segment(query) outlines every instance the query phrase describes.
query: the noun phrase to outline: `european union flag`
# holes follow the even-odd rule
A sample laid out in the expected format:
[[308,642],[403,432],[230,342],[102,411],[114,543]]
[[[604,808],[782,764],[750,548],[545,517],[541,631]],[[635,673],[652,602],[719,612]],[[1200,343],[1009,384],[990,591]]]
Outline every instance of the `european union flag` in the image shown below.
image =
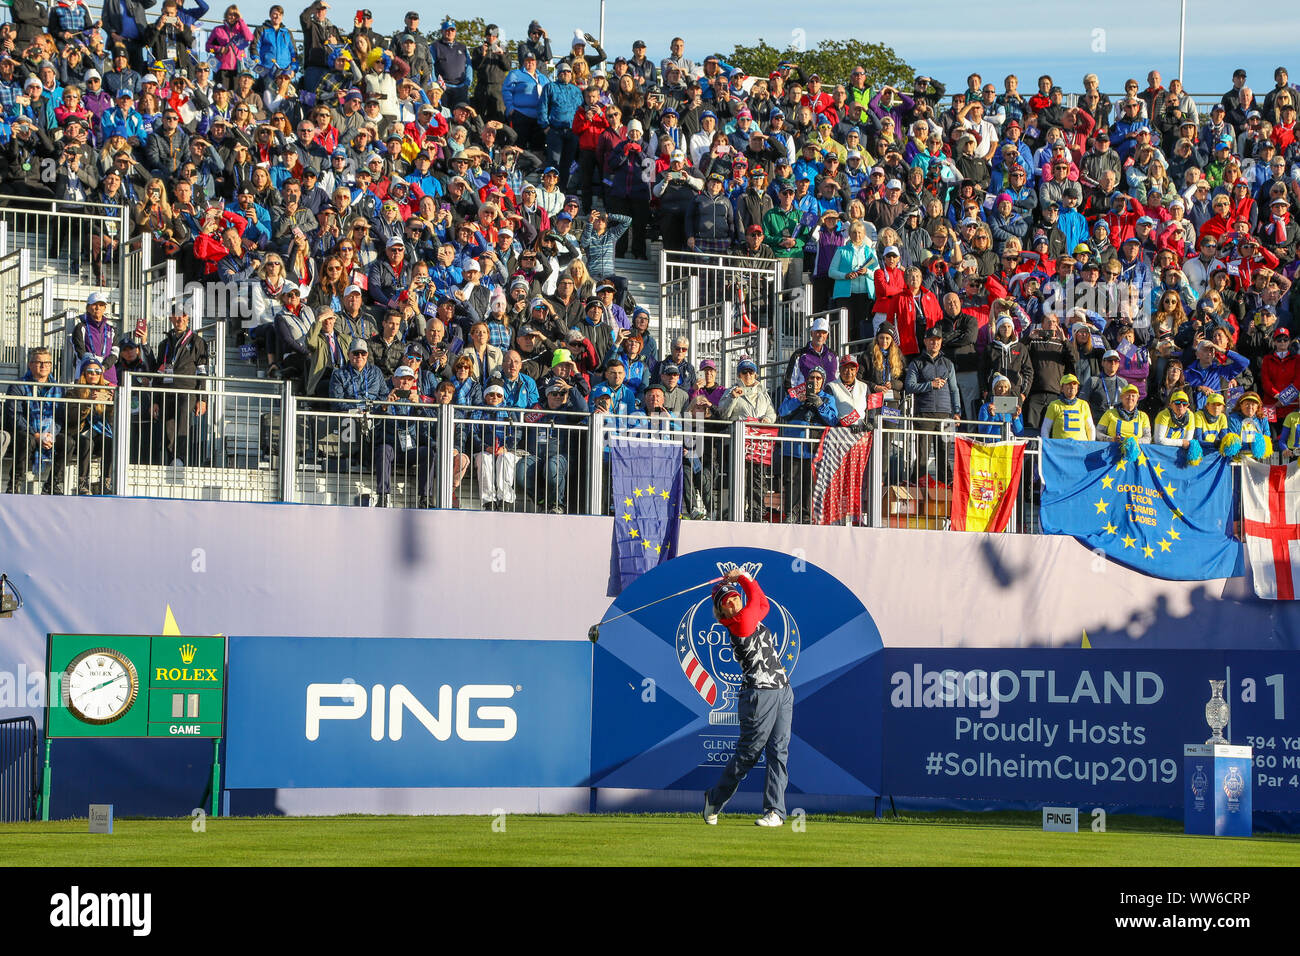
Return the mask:
[[1179,580],[1202,580],[1243,574],[1242,544],[1231,536],[1233,488],[1229,460],[1208,450],[1198,465],[1187,465],[1183,449],[1156,445],[1140,445],[1137,460],[1125,461],[1120,444],[1043,439],[1041,523],[1045,533],[1071,534],[1120,563],[1156,577]]
[[680,520],[683,479],[683,447],[681,443],[656,440],[611,440],[609,444],[614,523],[614,544],[619,592],[641,575],[676,553]]

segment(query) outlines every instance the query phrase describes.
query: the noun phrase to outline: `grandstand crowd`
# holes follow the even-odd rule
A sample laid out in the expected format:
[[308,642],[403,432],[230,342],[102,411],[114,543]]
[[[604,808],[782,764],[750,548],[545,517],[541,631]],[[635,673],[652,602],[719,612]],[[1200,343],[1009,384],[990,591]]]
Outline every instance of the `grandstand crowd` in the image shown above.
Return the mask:
[[[204,0],[123,0],[94,15],[83,3],[15,0],[0,31],[0,189],[4,203],[119,204],[191,280],[240,287],[247,314],[229,316],[232,330],[274,376],[326,409],[370,402],[407,416],[432,403],[468,406],[490,429],[456,453],[457,481],[474,457],[480,483],[511,503],[529,453],[500,462],[516,438],[509,425],[527,408],[533,424],[601,410],[641,421],[782,423],[792,428],[853,425],[904,399],[917,420],[980,420],[989,433],[1210,445],[1246,455],[1294,454],[1300,394],[1299,297],[1292,295],[1300,196],[1295,87],[1281,66],[1257,97],[1243,69],[1206,113],[1174,80],[1152,72],[1112,100],[1089,74],[1068,107],[1060,78],[987,82],[977,73],[955,94],[925,74],[900,87],[871,85],[863,65],[842,76],[817,76],[792,59],[757,77],[673,38],[665,48],[606,52],[590,33],[533,22],[509,45],[495,24],[468,47],[451,21],[427,24],[412,10],[397,30],[381,32],[367,9],[336,25],[329,4],[316,0],[295,16],[276,4],[258,25],[232,4],[209,23]],[[655,240],[665,248],[779,267],[786,288],[810,283],[814,311],[847,308],[853,343],[831,348],[831,325],[819,318],[772,391],[748,361],[726,389],[712,360],[691,362],[688,340],[655,341],[653,316],[630,295],[618,261],[648,257]],[[15,474],[34,452],[57,456],[96,428],[104,435],[119,371],[160,372],[167,386],[191,388],[210,370],[205,344],[179,309],[164,340],[143,342],[136,316],[115,316],[96,292],[75,331],[76,383],[55,384],[48,353],[35,350],[15,398],[73,394],[102,403],[68,414],[38,402],[7,402],[0,451]],[[208,406],[189,399],[143,412],[164,421],[139,458],[179,463]],[[99,230],[84,251],[105,283],[125,237]]]

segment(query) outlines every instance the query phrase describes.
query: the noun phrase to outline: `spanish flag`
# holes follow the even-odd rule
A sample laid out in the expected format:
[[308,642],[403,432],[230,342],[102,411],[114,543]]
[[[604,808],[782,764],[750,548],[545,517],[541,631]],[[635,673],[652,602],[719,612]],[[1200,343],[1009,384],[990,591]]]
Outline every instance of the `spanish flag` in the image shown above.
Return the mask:
[[1000,532],[1005,530],[1013,508],[1022,470],[1024,442],[976,443],[958,436],[955,440],[954,491],[951,522],[953,530]]

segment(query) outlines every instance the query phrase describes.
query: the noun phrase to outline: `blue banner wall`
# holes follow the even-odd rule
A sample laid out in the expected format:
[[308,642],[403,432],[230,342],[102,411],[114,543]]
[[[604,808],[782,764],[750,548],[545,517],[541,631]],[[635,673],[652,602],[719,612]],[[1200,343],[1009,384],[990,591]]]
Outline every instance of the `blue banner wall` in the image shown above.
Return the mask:
[[986,650],[916,651],[894,648],[884,653],[884,786],[891,795],[1056,803],[1070,805],[1182,806],[1182,745],[1205,742],[1210,733],[1203,714],[1212,679],[1226,679],[1232,721],[1225,733],[1234,744],[1255,746],[1254,808],[1261,811],[1300,811],[1300,654],[1285,652],[1165,652],[1074,650]]
[[[607,567],[613,518],[144,499],[0,495],[0,569],[20,585],[26,607],[0,624],[0,718],[33,715],[41,725],[46,704],[45,646],[47,633],[151,634],[173,625],[185,633],[328,637],[553,641],[581,648],[593,666],[586,629],[610,610]],[[718,574],[713,558],[687,575],[673,569],[691,556],[727,543],[724,560],[761,561],[759,581],[790,613],[810,644],[795,666],[797,748],[811,739],[810,719],[828,729],[808,760],[792,754],[793,784],[807,790],[814,763],[863,765],[845,776],[885,793],[879,767],[881,705],[857,707],[855,689],[865,687],[877,702],[885,682],[878,656],[870,653],[872,634],[889,650],[1013,653],[1078,647],[1085,632],[1095,651],[1139,649],[1171,661],[1200,650],[1230,651],[1232,673],[1253,676],[1259,703],[1234,702],[1233,742],[1258,733],[1274,744],[1258,771],[1283,780],[1276,792],[1300,807],[1282,731],[1243,723],[1280,689],[1287,719],[1300,712],[1292,661],[1300,644],[1300,602],[1260,601],[1244,577],[1188,582],[1152,577],[1100,558],[1069,535],[1009,535],[686,521],[680,527],[681,556],[648,574],[617,602],[625,610]],[[184,814],[204,804],[211,775],[212,745],[192,740],[58,741],[53,753],[53,816],[85,816],[88,803],[114,803],[120,816]],[[594,666],[627,666],[623,684],[597,683],[597,694],[625,692],[626,698],[602,700],[596,723],[597,758],[579,777],[611,776],[639,741],[650,748],[683,725],[687,712],[706,717],[712,709],[686,683],[674,647],[659,671],[642,671],[631,649],[617,646],[624,623],[643,625],[655,642],[706,594],[689,595],[605,628]],[[235,813],[486,812],[496,806],[563,813],[589,805],[585,788],[488,790],[486,785],[455,794],[445,789],[240,790],[230,802]],[[806,683],[824,621],[831,632],[866,607],[864,646],[830,669],[826,691]],[[112,560],[74,540],[82,528],[115,528]],[[1209,685],[1197,685],[1185,733],[1188,740],[1205,739],[1200,713]],[[511,700],[476,703],[515,707],[522,721],[530,681],[505,674],[485,679],[524,686]],[[403,681],[434,715],[442,681],[416,689],[404,673],[372,682]],[[654,673],[661,712],[656,724],[640,698]],[[319,739],[327,742],[366,721],[325,721]],[[277,734],[304,736],[305,713],[299,708]],[[708,780],[718,759],[698,774],[646,775],[651,780]],[[583,691],[556,712],[591,707],[589,677]],[[622,730],[604,722],[622,706],[631,712]],[[364,679],[359,668],[311,680]],[[406,735],[429,734],[405,711]],[[1244,648],[1261,651],[1256,664],[1238,666]],[[598,556],[600,568],[584,567],[581,556]],[[701,630],[712,630],[705,606]]]
[[584,643],[522,641],[231,637],[229,646],[226,786],[232,789],[362,787],[564,787],[580,785],[590,769],[590,647]]
[[[801,557],[755,548],[721,548],[687,554],[649,572],[625,591],[606,614],[611,616],[705,581],[739,565],[751,571],[769,599],[772,608],[764,622],[780,641],[779,652],[794,690],[795,703],[789,759],[791,792],[868,796],[880,793],[880,752],[879,707],[881,638],[870,615],[846,585]],[[704,789],[712,785],[731,756],[739,736],[735,699],[741,676],[732,657],[728,632],[713,618],[710,589],[703,589],[660,603],[602,628],[593,666],[592,786],[641,789]],[[760,763],[741,786],[746,790],[762,790],[765,764]]]

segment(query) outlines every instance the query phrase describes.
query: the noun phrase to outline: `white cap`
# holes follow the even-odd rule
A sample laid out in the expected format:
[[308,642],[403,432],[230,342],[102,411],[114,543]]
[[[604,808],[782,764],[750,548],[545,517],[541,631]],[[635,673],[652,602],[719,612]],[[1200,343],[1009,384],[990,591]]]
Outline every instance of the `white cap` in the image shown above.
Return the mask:
[[103,292],[93,292],[86,298],[86,303],[87,307],[96,304],[108,304],[108,297]]
[[394,371],[393,376],[394,379],[402,377],[417,377],[414,371],[409,365],[404,365],[399,367]]
[[900,181],[896,179],[890,179],[885,185],[885,189],[902,189],[903,187]]
[[680,150],[674,150],[670,156],[670,162],[685,162],[686,158],[684,151]]
[[814,320],[810,331],[817,332],[829,332],[830,330],[829,320],[825,317],[821,317]]

